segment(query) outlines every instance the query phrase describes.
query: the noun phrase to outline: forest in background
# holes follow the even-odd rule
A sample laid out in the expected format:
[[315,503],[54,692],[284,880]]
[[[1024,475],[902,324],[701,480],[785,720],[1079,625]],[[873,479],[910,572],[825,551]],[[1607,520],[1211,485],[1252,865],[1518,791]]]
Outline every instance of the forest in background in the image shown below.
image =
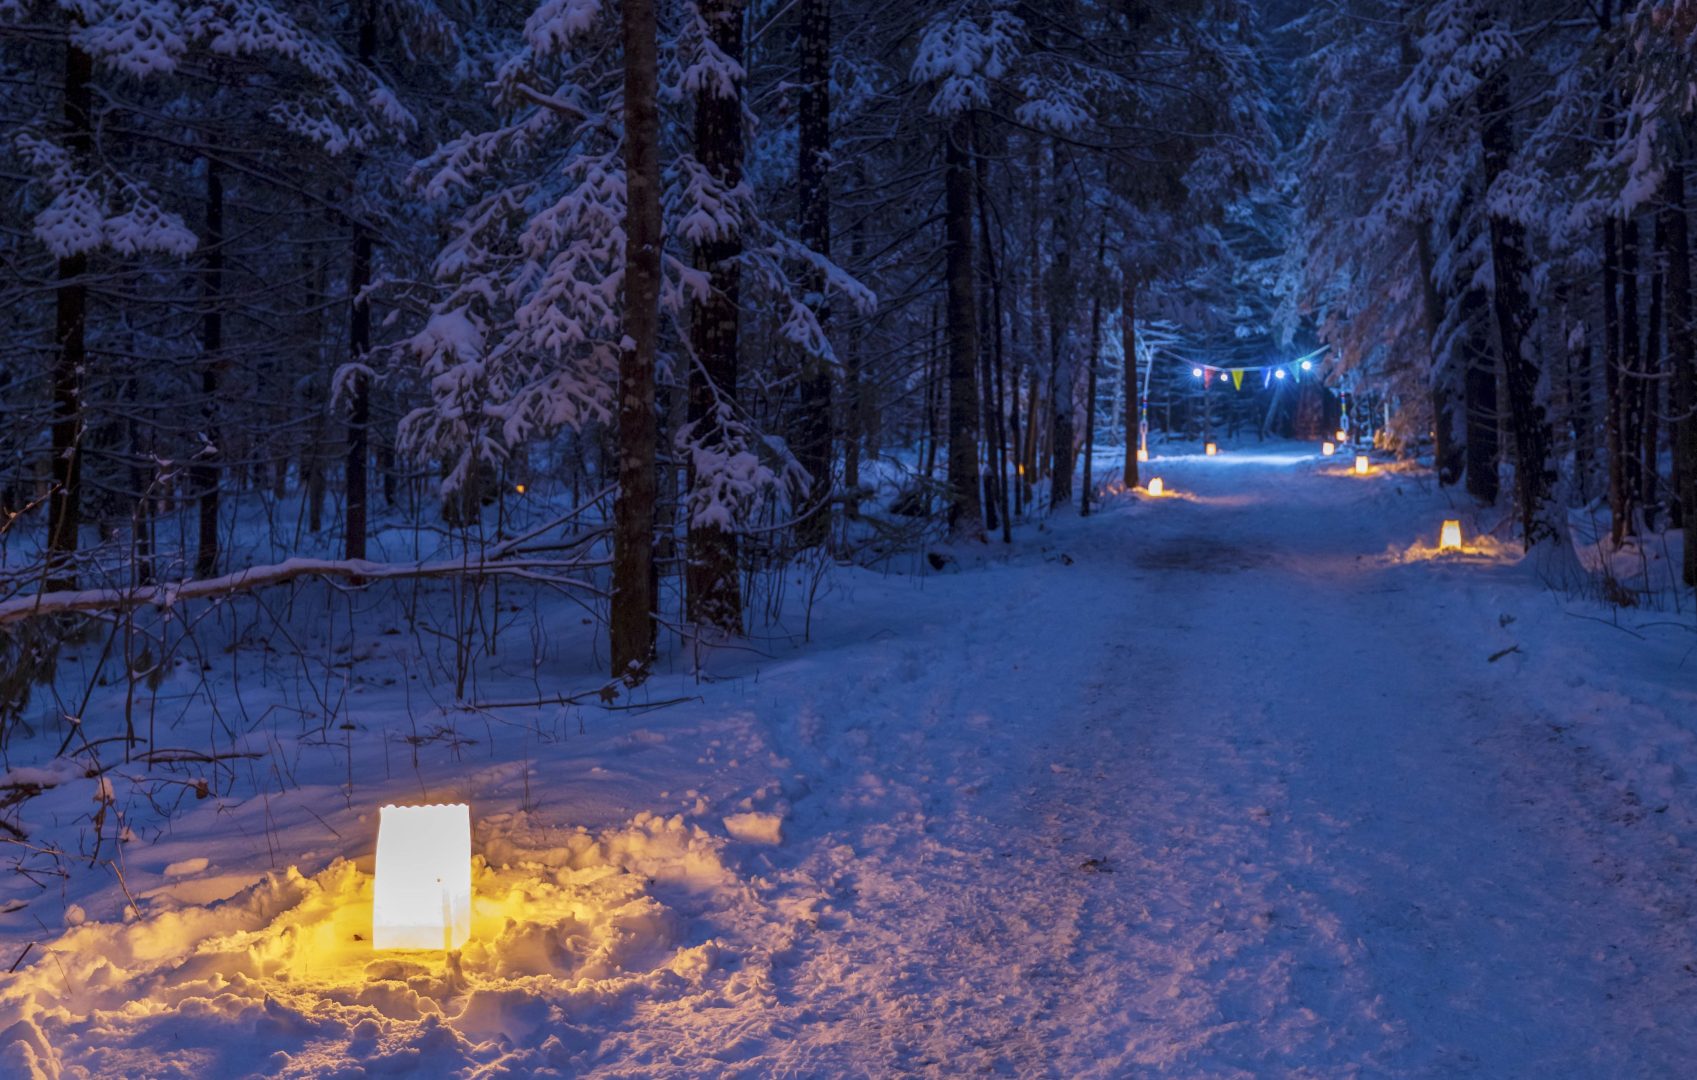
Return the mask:
[[[637,682],[662,643],[733,638],[782,607],[785,574],[926,544],[1005,538],[1031,517],[1136,485],[1141,359],[1156,436],[1198,436],[1231,408],[1247,426],[1318,438],[1346,399],[1357,433],[1434,468],[1480,505],[1501,505],[1552,585],[1587,586],[1568,531],[1575,510],[1603,511],[1614,549],[1661,543],[1697,502],[1689,226],[1685,192],[1697,7],[1681,2],[1526,4],[1464,0],[1257,5],[1230,0],[911,3],[545,0],[542,4],[0,1],[0,320],[4,320],[0,624],[5,716],[19,720],[67,640],[107,641],[93,676],[149,685],[200,617],[239,593],[269,620],[273,588],[437,590],[468,613],[450,637],[498,636],[500,583],[569,595],[606,626],[604,671]],[[1212,400],[1190,367],[1284,360],[1324,344],[1326,391]],[[1095,442],[1125,448],[1116,475],[1091,475]],[[1596,585],[1621,604],[1643,598],[1609,578]],[[1684,547],[1684,583],[1697,583],[1697,548]]]

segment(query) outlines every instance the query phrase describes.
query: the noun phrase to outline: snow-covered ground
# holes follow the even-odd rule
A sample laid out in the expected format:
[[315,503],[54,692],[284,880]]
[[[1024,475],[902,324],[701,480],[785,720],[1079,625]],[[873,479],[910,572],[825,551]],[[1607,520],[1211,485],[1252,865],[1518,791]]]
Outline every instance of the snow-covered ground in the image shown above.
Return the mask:
[[[631,698],[526,708],[505,705],[596,685],[591,628],[567,602],[550,602],[549,669],[533,672],[529,645],[479,661],[475,712],[453,707],[425,673],[432,641],[365,611],[340,682],[264,700],[263,676],[285,685],[291,641],[250,641],[159,693],[213,683],[228,707],[157,713],[157,742],[249,753],[204,796],[120,767],[92,780],[75,763],[13,759],[6,782],[55,784],[14,811],[37,857],[1,884],[0,967],[25,954],[0,987],[0,1074],[8,1076],[642,1076],[1138,1075],[1667,1076],[1688,1074],[1697,1055],[1697,642],[1691,609],[1620,612],[1545,592],[1509,549],[1482,540],[1464,557],[1431,557],[1440,519],[1458,512],[1422,473],[1381,471],[1363,479],[1298,445],[1271,444],[1153,462],[1175,497],[1116,494],[1098,516],[1024,527],[1013,546],[965,550],[940,574],[833,569],[802,642],[804,579],[792,582],[791,637],[767,637],[659,675]],[[457,957],[369,950],[375,812],[384,802],[470,801],[477,853],[474,939]],[[310,699],[353,702],[351,725],[315,722]],[[111,735],[121,699],[96,696],[85,717]]]

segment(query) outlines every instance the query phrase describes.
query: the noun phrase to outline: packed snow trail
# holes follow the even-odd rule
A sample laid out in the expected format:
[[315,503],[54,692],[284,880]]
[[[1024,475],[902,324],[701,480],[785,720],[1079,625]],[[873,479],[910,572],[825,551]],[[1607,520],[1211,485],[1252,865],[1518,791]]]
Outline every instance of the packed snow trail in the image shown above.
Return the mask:
[[1655,1075],[1686,1068],[1696,1047],[1690,876],[1664,885],[1657,865],[1635,866],[1595,807],[1564,804],[1582,771],[1487,659],[1504,617],[1473,594],[1466,577],[1500,567],[1384,567],[1385,518],[1415,479],[1312,476],[1296,456],[1240,456],[1165,466],[1167,484],[1195,497],[1115,507],[1091,524],[1073,522],[1017,590],[984,589],[985,604],[868,649],[850,685],[828,685],[785,718],[780,700],[770,705],[797,758],[856,782],[797,807],[809,827],[844,843],[800,861],[817,878],[840,875],[852,919],[779,992],[831,1037],[799,1036],[783,1061],[803,1074],[853,1060],[875,1073],[912,1071],[1079,1076],[1383,1073],[1417,1075]]
[[[1492,543],[1468,559],[1429,558],[1439,519],[1458,514],[1417,472],[1357,476],[1299,446],[1157,460],[1172,499],[1120,493],[1092,518],[1059,517],[1009,547],[961,548],[945,573],[917,576],[842,569],[812,619],[816,640],[763,657],[729,649],[711,658],[707,678],[661,674],[645,692],[677,706],[523,725],[422,708],[378,668],[367,679],[351,766],[319,745],[291,751],[295,782],[246,801],[209,800],[150,831],[130,802],[139,837],[123,857],[142,916],[126,923],[117,886],[77,893],[77,918],[0,989],[0,1074],[55,1076],[1392,1076],[1681,1076],[1697,1053],[1697,710],[1689,613],[1649,613],[1623,633],[1600,606],[1553,597]],[[371,808],[387,800],[470,800],[480,861],[472,944],[454,961],[369,951]],[[69,781],[32,803],[35,820],[86,821],[88,794]],[[55,916],[27,889],[5,945]],[[513,698],[537,677],[521,654],[509,659]],[[395,731],[447,735],[399,744]]]

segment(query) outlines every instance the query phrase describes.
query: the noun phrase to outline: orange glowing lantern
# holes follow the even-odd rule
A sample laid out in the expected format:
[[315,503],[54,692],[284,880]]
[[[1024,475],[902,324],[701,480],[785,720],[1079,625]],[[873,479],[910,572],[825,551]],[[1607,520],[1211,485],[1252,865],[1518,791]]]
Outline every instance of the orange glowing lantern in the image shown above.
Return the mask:
[[1149,451],[1144,448],[1140,448],[1137,452],[1136,460],[1139,462],[1148,462],[1150,459]]
[[1205,444],[1205,454],[1208,456],[1215,456],[1218,452],[1218,448],[1216,442],[1210,441]]
[[1156,477],[1148,481],[1147,489],[1148,493],[1153,496],[1160,496],[1164,494],[1164,486],[1162,478]]
[[1348,441],[1347,432],[1343,429],[1339,428],[1335,433],[1335,438],[1337,442],[1342,443]]
[[526,492],[526,485],[521,483],[515,485],[515,493],[522,495]]
[[1356,475],[1364,476],[1369,474],[1370,468],[1370,462],[1368,456],[1364,454],[1357,454],[1355,460],[1354,471]]
[[1452,519],[1443,521],[1440,532],[1439,551],[1460,551],[1463,545],[1460,522]]
[[1334,456],[1336,447],[1332,441],[1326,441],[1322,443],[1322,456]]
[[376,853],[372,942],[376,949],[459,949],[469,937],[471,912],[471,850],[469,806],[463,803],[414,806],[387,805],[381,808]]

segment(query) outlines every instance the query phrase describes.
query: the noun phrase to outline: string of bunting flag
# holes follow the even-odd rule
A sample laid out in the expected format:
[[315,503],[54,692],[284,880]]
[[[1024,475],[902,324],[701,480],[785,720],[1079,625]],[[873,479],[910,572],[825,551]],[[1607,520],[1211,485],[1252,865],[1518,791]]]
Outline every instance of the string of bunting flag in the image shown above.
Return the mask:
[[1245,374],[1258,373],[1262,376],[1263,388],[1270,385],[1275,379],[1282,380],[1288,378],[1300,379],[1304,373],[1313,370],[1315,359],[1330,347],[1323,346],[1310,354],[1293,360],[1261,365],[1231,365],[1192,364],[1192,376],[1203,381],[1204,386],[1209,386],[1216,377],[1223,383],[1229,380],[1235,390],[1242,390]]

